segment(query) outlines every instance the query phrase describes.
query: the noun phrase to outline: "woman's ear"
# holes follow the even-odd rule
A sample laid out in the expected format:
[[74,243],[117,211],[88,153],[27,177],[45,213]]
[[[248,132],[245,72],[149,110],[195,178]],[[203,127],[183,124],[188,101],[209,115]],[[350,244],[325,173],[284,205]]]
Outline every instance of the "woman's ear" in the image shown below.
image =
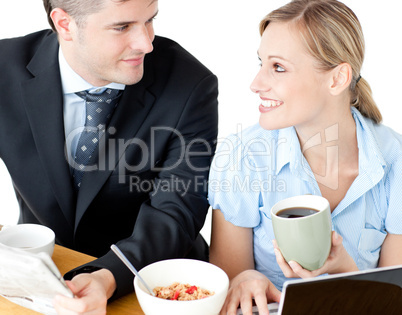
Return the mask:
[[53,9],[50,15],[58,34],[62,39],[66,41],[70,41],[72,40],[71,31],[71,24],[73,20],[69,14],[68,14],[63,10],[59,8],[54,8],[56,9]]
[[347,63],[342,63],[332,70],[331,71],[330,92],[333,95],[337,95],[341,94],[344,90],[348,89],[352,79],[352,70],[351,66]]

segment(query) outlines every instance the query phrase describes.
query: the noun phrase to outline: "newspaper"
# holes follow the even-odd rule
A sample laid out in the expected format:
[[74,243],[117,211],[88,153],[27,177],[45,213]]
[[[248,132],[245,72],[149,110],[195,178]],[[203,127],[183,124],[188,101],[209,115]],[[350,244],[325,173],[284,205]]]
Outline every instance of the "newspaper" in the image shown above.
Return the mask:
[[13,249],[0,244],[0,295],[9,300],[22,306],[46,315],[51,315],[56,314],[52,301],[57,294],[73,297],[72,293],[66,285],[58,269],[50,257],[44,253],[35,254],[16,249]]

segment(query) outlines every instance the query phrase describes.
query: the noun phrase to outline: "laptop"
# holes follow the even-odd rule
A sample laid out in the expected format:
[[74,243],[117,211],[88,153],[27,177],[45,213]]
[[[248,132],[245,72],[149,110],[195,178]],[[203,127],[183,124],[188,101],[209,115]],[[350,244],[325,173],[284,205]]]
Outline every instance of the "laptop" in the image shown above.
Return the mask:
[[[280,303],[272,303],[268,304],[270,315],[358,315],[363,314],[368,315],[372,314],[381,315],[402,315],[402,265],[354,272],[323,276],[307,279],[290,280],[285,282],[283,288]],[[258,315],[257,306],[253,306],[253,315]],[[241,310],[238,310],[237,314],[242,314]]]

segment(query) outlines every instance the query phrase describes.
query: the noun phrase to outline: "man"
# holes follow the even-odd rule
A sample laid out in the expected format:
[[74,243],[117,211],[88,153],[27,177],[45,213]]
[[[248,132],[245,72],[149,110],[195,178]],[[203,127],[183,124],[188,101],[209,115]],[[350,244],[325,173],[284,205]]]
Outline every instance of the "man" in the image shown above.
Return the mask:
[[[54,32],[42,31],[19,38],[0,41],[1,98],[0,103],[0,154],[11,175],[21,210],[20,223],[32,222],[48,226],[55,231],[57,243],[100,258],[67,274],[68,284],[77,298],[56,297],[55,308],[61,314],[104,313],[107,299],[119,297],[133,290],[131,273],[110,250],[110,245],[116,243],[137,269],[158,260],[176,257],[190,257],[207,260],[207,247],[199,233],[207,212],[206,183],[210,161],[215,150],[217,131],[217,78],[175,42],[154,35],[152,22],[158,11],[158,2],[153,0],[43,0]],[[115,105],[104,121],[95,127],[90,125],[95,115],[103,113],[108,103]],[[84,133],[91,135],[92,143],[85,142]],[[99,102],[99,108],[88,114],[95,102]],[[104,99],[104,94],[116,92],[115,96]]]

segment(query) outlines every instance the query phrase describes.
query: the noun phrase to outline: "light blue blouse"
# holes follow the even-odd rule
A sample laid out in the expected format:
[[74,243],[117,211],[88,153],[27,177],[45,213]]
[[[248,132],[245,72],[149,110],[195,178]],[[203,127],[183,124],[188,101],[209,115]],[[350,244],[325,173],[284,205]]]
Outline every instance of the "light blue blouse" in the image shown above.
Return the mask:
[[[317,182],[312,171],[302,153],[294,127],[271,131],[262,129],[259,125],[255,125],[238,134],[229,136],[220,146],[212,162],[209,183],[209,201],[212,207],[222,211],[226,220],[237,226],[253,228],[255,269],[265,274],[281,291],[283,283],[287,280],[276,262],[272,242],[274,238],[270,210],[275,203],[285,198],[297,195],[308,194],[321,195]],[[343,199],[332,213],[333,229],[343,237],[343,245],[361,270],[377,267],[381,246],[387,234],[402,234],[402,136],[384,125],[376,124],[361,115],[359,111],[352,107],[352,114],[356,123],[359,154],[359,173]],[[323,139],[329,142],[334,140],[324,135]],[[315,145],[317,138],[311,138],[311,145]],[[338,128],[335,125],[329,128]]]

